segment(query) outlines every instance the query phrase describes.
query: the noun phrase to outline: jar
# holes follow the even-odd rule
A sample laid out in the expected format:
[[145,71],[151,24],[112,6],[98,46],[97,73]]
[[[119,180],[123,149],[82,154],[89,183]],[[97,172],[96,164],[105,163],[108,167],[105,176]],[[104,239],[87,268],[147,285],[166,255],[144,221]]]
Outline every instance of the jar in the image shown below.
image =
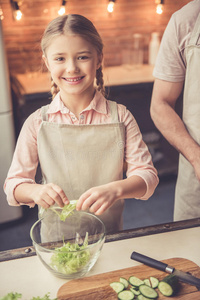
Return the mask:
[[143,38],[142,34],[136,33],[134,34],[133,35],[133,40],[132,57],[132,64],[135,65],[142,65],[143,63],[144,56],[143,45]]
[[158,52],[159,51],[160,43],[159,33],[157,32],[153,32],[151,35],[151,39],[149,45],[149,60],[148,60],[150,65],[154,65],[155,64]]

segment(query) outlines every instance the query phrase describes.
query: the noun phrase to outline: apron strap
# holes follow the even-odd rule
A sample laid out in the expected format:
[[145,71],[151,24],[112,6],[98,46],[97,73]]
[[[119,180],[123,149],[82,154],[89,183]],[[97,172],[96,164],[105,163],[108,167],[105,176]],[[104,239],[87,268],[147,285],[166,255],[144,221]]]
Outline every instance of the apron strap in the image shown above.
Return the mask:
[[48,116],[47,111],[49,107],[49,104],[44,106],[41,108],[41,111],[42,121],[48,121]]
[[197,19],[192,33],[191,36],[190,40],[189,45],[197,45],[199,39],[200,33],[200,14],[199,14]]
[[110,110],[111,118],[111,123],[119,123],[118,111],[117,107],[117,103],[113,101],[108,100]]

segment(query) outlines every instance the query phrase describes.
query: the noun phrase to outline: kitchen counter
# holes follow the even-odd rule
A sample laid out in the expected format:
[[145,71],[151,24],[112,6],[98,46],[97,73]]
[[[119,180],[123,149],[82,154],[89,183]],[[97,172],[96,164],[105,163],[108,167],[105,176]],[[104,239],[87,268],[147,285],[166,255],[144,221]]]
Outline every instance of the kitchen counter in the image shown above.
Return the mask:
[[[135,67],[131,65],[122,65],[120,66],[108,67],[103,69],[104,77],[104,82],[105,86],[114,86],[132,84],[142,83],[149,82],[153,82],[154,80],[152,73],[153,71],[153,66],[149,65],[142,65]],[[24,88],[25,94],[29,94],[49,92],[50,88],[50,76],[49,72],[43,73],[36,72],[34,73],[17,74],[17,78]]]
[[[199,240],[200,232],[200,219],[193,219],[195,220],[184,221],[160,225],[127,231],[112,235],[107,237],[107,241],[104,245],[99,259],[96,264],[87,276],[103,273],[126,268],[138,265],[139,263],[130,259],[130,256],[133,251],[136,251],[160,260],[179,257],[188,259],[200,266],[200,244]],[[8,260],[0,261],[0,276],[1,280],[0,293],[0,297],[5,295],[9,292],[15,292],[22,293],[24,299],[28,300],[35,296],[44,296],[49,291],[51,298],[56,297],[57,291],[66,281],[66,280],[55,277],[44,267],[37,256],[36,256],[32,247],[29,247],[30,253],[25,253],[24,249],[20,249],[0,252],[0,260],[6,256]],[[13,252],[17,252],[18,258],[20,252],[24,252],[21,258],[13,259]]]

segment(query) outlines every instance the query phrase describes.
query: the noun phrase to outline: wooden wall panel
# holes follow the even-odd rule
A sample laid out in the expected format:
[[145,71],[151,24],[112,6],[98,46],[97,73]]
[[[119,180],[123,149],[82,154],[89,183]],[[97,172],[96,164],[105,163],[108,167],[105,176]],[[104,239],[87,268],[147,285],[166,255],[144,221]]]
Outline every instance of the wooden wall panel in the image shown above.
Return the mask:
[[[150,38],[151,32],[156,31],[160,32],[161,36],[173,12],[179,9],[190,1],[188,0],[165,0],[163,15],[157,15],[155,11],[156,5],[154,0],[116,0],[115,9],[112,15],[107,14],[107,8],[108,0],[68,0],[66,7],[67,13],[76,13],[81,14],[89,18],[94,24],[103,38],[104,44],[104,62],[105,66],[114,65],[120,65],[122,62],[124,49],[132,48],[133,36],[134,33],[142,33],[144,38],[145,63],[147,63],[148,53],[148,45]],[[22,73],[41,70],[41,59],[40,40],[43,32],[47,24],[54,18],[58,16],[57,12],[62,0],[21,0],[21,9],[23,16],[22,21],[14,21],[12,15],[12,11],[9,0],[1,0],[0,5],[4,14],[3,26],[5,45],[7,53],[9,68],[12,73]]]

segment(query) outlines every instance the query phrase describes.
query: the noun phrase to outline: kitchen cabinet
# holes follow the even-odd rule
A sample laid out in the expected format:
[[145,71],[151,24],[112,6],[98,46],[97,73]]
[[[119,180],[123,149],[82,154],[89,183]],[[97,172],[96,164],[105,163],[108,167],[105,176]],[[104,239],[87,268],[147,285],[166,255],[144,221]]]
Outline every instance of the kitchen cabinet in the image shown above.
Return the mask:
[[[164,176],[172,174],[177,174],[178,162],[178,153],[168,142],[162,135],[155,126],[151,118],[150,113],[150,106],[153,87],[153,82],[141,82],[143,83],[127,84],[126,85],[110,86],[106,87],[107,98],[115,101],[124,105],[128,108],[135,118],[143,135],[143,139],[147,144],[152,155],[154,164],[157,169],[160,176]],[[182,93],[177,101],[176,110],[180,117],[182,114]]]
[[153,82],[145,82],[147,83],[142,83],[123,85],[106,87],[107,98],[113,100],[126,106],[131,112],[135,118],[137,122],[142,133],[144,133],[156,130],[150,116],[150,103],[153,86]]

